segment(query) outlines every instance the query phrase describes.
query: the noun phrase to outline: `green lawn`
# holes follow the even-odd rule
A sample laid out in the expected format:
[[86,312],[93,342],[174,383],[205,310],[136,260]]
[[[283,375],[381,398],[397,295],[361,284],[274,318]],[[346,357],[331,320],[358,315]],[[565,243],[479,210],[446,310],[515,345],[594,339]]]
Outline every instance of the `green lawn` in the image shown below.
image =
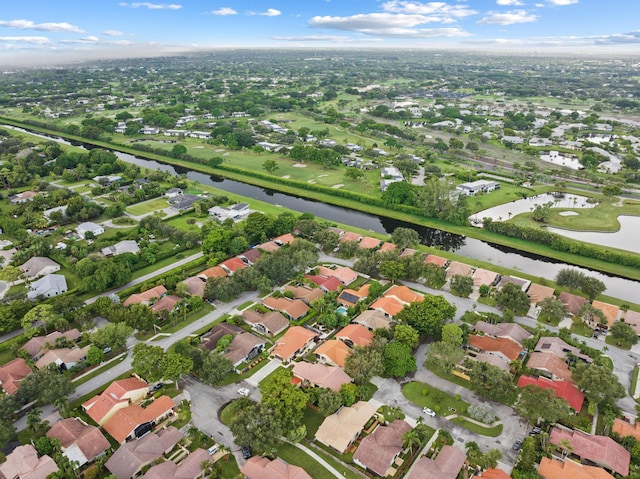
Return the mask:
[[498,437],[502,433],[503,429],[503,425],[499,424],[493,427],[487,427],[481,426],[465,419],[460,417],[451,420],[451,422],[454,422],[476,433],[484,436],[493,437]]
[[137,216],[146,214],[163,209],[167,208],[169,205],[166,198],[157,198],[132,205],[126,208],[126,211],[131,214]]
[[326,418],[313,409],[306,407],[303,418],[303,423],[306,428],[306,438],[310,440],[314,438],[315,434],[324,420]]
[[614,346],[622,349],[629,350],[632,346],[632,344],[628,342],[615,338],[610,334],[608,334],[605,340],[606,344]]
[[131,279],[136,279],[146,275],[154,272],[163,267],[168,266],[183,258],[190,256],[199,252],[201,250],[198,248],[193,248],[191,249],[182,251],[173,256],[171,256],[162,260],[158,261],[152,265],[147,266],[141,269],[134,272]]
[[277,448],[277,455],[286,462],[303,468],[309,475],[315,479],[334,479],[335,477],[332,473],[327,470],[314,459],[303,451],[288,443],[284,443]]
[[346,466],[339,460],[333,455],[325,451],[318,448],[315,448],[309,444],[306,444],[307,447],[315,452],[319,456],[321,457],[335,469],[343,474],[343,478],[344,477],[351,479],[361,479],[363,476],[355,472]]
[[428,385],[420,382],[411,382],[404,385],[402,389],[403,394],[408,400],[421,407],[427,407],[433,410],[441,416],[447,416],[451,414],[463,414],[467,411],[469,404],[446,393]]
[[116,359],[108,363],[96,368],[89,373],[73,381],[75,387],[77,387],[117,365],[127,356],[124,354],[118,359]]
[[585,337],[590,338],[593,336],[593,330],[583,322],[579,320],[572,323],[570,330],[574,334]]

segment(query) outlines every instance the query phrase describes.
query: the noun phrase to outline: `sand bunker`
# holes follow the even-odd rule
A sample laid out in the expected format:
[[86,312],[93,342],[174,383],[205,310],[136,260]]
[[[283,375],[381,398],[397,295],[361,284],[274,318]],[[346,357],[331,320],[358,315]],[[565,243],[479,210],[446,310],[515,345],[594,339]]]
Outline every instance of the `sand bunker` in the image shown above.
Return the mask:
[[333,187],[331,188],[341,188],[345,185],[343,184],[336,184],[331,186]]
[[284,179],[289,179],[290,177],[290,175],[285,175],[281,177]]
[[558,213],[559,215],[564,217],[573,216],[579,216],[579,213],[574,211],[564,211]]
[[309,179],[311,180],[306,181],[311,184],[315,184],[315,180],[313,179]]
[[217,149],[213,151],[217,152],[222,152],[226,150],[223,149]]
[[292,165],[293,167],[298,168],[305,168],[308,166],[305,164],[295,163],[297,164]]
[[203,146],[194,146],[191,148],[196,149],[202,149],[205,147]]
[[225,153],[221,156],[225,157],[229,155],[228,151],[227,153]]
[[321,174],[323,175],[318,175],[318,179],[319,178],[330,176],[327,174]]

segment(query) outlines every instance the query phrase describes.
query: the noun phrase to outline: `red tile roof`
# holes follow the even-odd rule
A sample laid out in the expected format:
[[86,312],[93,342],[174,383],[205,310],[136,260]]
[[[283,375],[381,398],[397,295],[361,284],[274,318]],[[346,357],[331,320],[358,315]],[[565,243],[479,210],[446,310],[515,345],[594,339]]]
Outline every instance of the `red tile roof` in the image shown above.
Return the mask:
[[360,249],[373,249],[379,246],[381,242],[382,241],[376,238],[366,236],[361,239],[361,240],[358,246],[359,246]]
[[608,473],[602,468],[579,464],[569,459],[563,461],[542,457],[539,467],[538,472],[545,479],[565,479],[569,478],[574,479],[615,479],[612,475]]
[[135,404],[119,410],[103,425],[104,430],[119,443],[123,443],[134,431],[139,425],[154,421],[168,414],[175,406],[175,405],[170,397],[163,395],[155,400],[145,408]]
[[32,371],[26,363],[24,359],[20,358],[16,358],[0,367],[0,383],[6,394],[11,395],[15,394],[19,387],[19,382],[32,372]]
[[470,335],[468,339],[469,345],[482,351],[487,352],[498,352],[510,360],[517,360],[522,350],[522,346],[507,338],[497,338],[486,336]]
[[274,242],[281,245],[290,244],[294,242],[296,238],[290,233],[286,233],[273,239]]
[[248,479],[312,479],[312,477],[300,467],[289,464],[278,458],[271,460],[267,458],[259,456],[252,456],[241,469],[241,474]]
[[329,277],[318,275],[305,275],[305,277],[323,289],[327,291],[337,291],[342,285],[338,279],[334,277]]
[[228,273],[218,265],[213,267],[212,267],[205,270],[201,272],[198,276],[208,278],[224,277],[228,276]]
[[486,470],[482,473],[482,477],[485,479],[511,479],[511,477],[507,473],[500,469],[495,468],[491,468]]
[[158,313],[161,311],[165,311],[172,312],[174,309],[177,303],[181,301],[181,298],[175,295],[168,295],[163,297],[156,303],[151,308],[154,313]]
[[447,259],[433,254],[428,254],[424,261],[425,264],[434,264],[442,268],[444,268],[448,261]]
[[359,242],[362,237],[360,234],[348,231],[347,231],[340,237],[340,242],[351,241]]
[[553,298],[555,292],[554,288],[537,284],[533,282],[529,287],[527,291],[527,295],[528,295],[532,304],[536,304],[540,302],[544,299],[548,297]]
[[386,297],[391,297],[395,298],[404,303],[420,302],[424,300],[424,296],[411,290],[409,287],[403,286],[394,285],[385,292],[384,295]]
[[106,416],[111,412],[114,406],[128,403],[129,399],[124,396],[130,393],[137,391],[148,391],[148,384],[134,377],[113,381],[100,395],[93,397],[82,404],[83,408],[87,413],[96,423],[101,424]]
[[349,324],[337,333],[335,337],[340,340],[344,341],[348,341],[355,345],[364,347],[370,344],[373,338],[373,333],[363,326],[359,324]]
[[402,303],[396,299],[391,297],[381,297],[376,300],[372,305],[371,303],[370,309],[379,310],[386,314],[392,318],[396,316],[404,307]]
[[386,242],[384,242],[381,246],[378,251],[381,252],[383,252],[392,251],[396,249],[396,245],[392,243]]
[[320,345],[314,352],[317,356],[321,356],[327,358],[332,363],[340,367],[344,367],[346,358],[351,352],[350,348],[344,343],[338,340],[329,340]]
[[128,306],[132,304],[147,303],[151,300],[159,297],[168,292],[164,286],[160,285],[155,287],[141,293],[137,294],[133,294],[127,298],[123,304],[124,306]]
[[596,300],[592,301],[592,306],[596,309],[598,309],[604,313],[607,323],[608,327],[612,326],[618,317],[620,313],[620,307],[606,303]]
[[302,361],[296,363],[292,371],[294,376],[310,383],[315,386],[332,389],[334,391],[338,392],[343,384],[349,384],[353,379],[345,373],[340,367],[327,365],[319,363],[309,363]]
[[88,462],[92,461],[98,456],[111,447],[109,442],[98,428],[93,426],[83,424],[75,418],[68,418],[57,421],[45,435],[49,438],[60,440],[61,445],[63,449],[67,449],[74,445],[78,447]]
[[283,312],[284,313],[294,320],[300,319],[309,311],[309,307],[302,301],[297,299],[292,300],[287,298],[277,298],[270,296],[263,300],[263,305],[270,309]]
[[222,262],[219,266],[225,270],[228,270],[232,275],[236,271],[248,267],[240,258],[234,257]]
[[206,282],[197,276],[193,276],[195,277],[190,277],[181,282],[186,285],[188,294],[192,296],[198,296],[202,298],[204,295],[204,293]]
[[472,272],[472,267],[466,264],[455,261],[452,261],[447,268],[446,277],[450,278],[455,275],[471,276]]
[[640,441],[640,422],[636,421],[637,422],[633,425],[621,419],[616,418],[613,423],[612,432],[618,433],[622,437],[628,436],[632,436]]
[[279,341],[278,339],[275,347],[272,351],[273,355],[278,357],[285,361],[291,359],[295,353],[302,349],[307,345],[310,344],[317,335],[316,333],[301,326],[291,326]]
[[542,377],[536,378],[529,376],[521,376],[518,381],[517,386],[522,387],[533,385],[545,389],[550,389],[554,391],[556,396],[566,400],[570,407],[579,412],[581,410],[585,397],[583,393],[574,385],[570,382],[566,381],[553,381]]
[[338,279],[342,284],[347,285],[353,282],[359,275],[349,267],[338,267],[334,269],[328,268],[321,265],[318,269],[320,275],[328,277],[334,277]]

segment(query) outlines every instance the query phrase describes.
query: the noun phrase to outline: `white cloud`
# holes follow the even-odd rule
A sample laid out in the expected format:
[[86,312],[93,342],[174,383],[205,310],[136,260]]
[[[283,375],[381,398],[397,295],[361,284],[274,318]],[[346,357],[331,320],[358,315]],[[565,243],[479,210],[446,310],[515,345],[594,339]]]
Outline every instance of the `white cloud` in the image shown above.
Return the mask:
[[319,42],[342,43],[357,43],[364,42],[368,43],[375,42],[380,42],[385,41],[381,38],[359,37],[361,38],[355,37],[336,35],[308,35],[304,36],[272,36],[271,39],[279,41],[294,42]]
[[576,4],[580,1],[578,0],[547,0],[549,4],[557,6],[565,6],[569,5]]
[[524,4],[519,0],[497,0],[496,3],[501,6],[520,6]]
[[100,40],[98,37],[94,36],[88,36],[80,39],[68,40],[64,40],[60,43],[71,44],[95,44],[99,42]]
[[117,30],[104,30],[102,33],[103,35],[115,37],[118,36],[124,36],[125,34],[124,32]]
[[464,17],[473,15],[478,12],[470,9],[463,5],[452,5],[442,2],[431,2],[425,3],[397,0],[391,0],[382,5],[383,10],[388,12],[399,13],[425,15],[440,15],[444,17]]
[[19,29],[30,30],[36,30],[54,32],[61,32],[84,33],[84,31],[77,26],[66,22],[55,23],[53,22],[49,22],[37,24],[33,21],[22,19],[11,20],[10,21],[0,20],[0,26]]
[[444,19],[440,17],[434,16],[382,13],[372,13],[370,14],[358,14],[346,17],[330,16],[317,16],[310,19],[309,24],[315,27],[323,27],[351,31],[358,31],[370,33],[374,33],[373,30],[378,29],[403,28],[410,28],[427,23],[440,22]]
[[510,25],[512,24],[534,22],[538,19],[537,15],[530,14],[523,10],[514,10],[514,11],[502,13],[494,12],[489,12],[488,15],[477,22],[479,24],[489,24]]
[[140,2],[130,3],[122,2],[117,5],[122,7],[137,8],[146,8],[152,10],[159,10],[163,9],[174,10],[182,9],[182,5],[176,4],[158,4],[146,2]]
[[592,37],[588,37],[593,39],[597,45],[611,44],[621,44],[640,43],[640,30],[630,32],[598,36]]
[[50,44],[51,40],[49,38],[41,36],[0,36],[0,42],[19,43],[25,43],[39,45],[43,45]]
[[209,13],[212,15],[221,16],[236,15],[238,12],[232,8],[228,7],[222,7],[216,10],[213,10]]
[[258,13],[258,15],[264,16],[273,17],[281,15],[282,12],[276,9],[272,8],[268,8],[265,12]]

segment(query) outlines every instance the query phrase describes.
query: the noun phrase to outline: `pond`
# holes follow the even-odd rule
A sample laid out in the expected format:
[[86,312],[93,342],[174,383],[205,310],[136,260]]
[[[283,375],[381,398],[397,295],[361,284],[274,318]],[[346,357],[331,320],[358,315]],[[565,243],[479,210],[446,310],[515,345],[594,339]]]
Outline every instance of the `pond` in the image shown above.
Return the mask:
[[567,230],[559,228],[548,227],[547,230],[570,238],[586,242],[614,248],[622,249],[636,253],[640,253],[640,243],[638,240],[638,234],[640,231],[640,217],[636,216],[619,216],[620,229],[616,232],[597,232],[575,231]]

